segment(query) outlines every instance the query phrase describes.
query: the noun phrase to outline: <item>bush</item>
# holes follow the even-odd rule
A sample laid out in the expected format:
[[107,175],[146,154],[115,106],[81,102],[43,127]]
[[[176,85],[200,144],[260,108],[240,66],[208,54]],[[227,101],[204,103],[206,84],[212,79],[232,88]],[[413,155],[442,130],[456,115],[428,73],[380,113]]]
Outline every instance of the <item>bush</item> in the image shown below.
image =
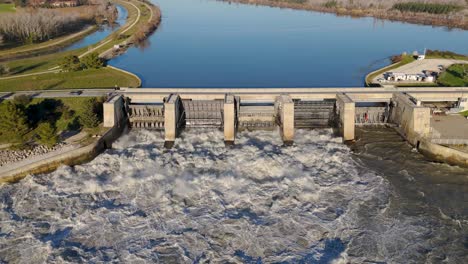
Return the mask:
[[19,104],[17,105],[27,106],[31,101],[32,100],[30,96],[26,95],[22,94],[24,95],[20,95],[14,96],[14,100],[13,98],[14,103]]
[[9,67],[3,64],[0,64],[0,75],[4,75],[9,73],[10,72]]
[[94,52],[84,57],[83,58],[81,62],[82,62],[84,68],[89,69],[97,69],[101,68],[105,66],[104,63],[103,59],[100,58],[98,54],[99,53]]
[[78,71],[82,69],[82,65],[79,58],[78,57],[73,55],[71,55],[64,57],[65,58],[61,61],[60,65],[63,71]]
[[457,5],[451,4],[428,3],[418,2],[407,2],[405,3],[398,3],[394,5],[393,4],[393,8],[402,12],[421,12],[433,14],[448,14],[452,12],[459,11],[463,9],[463,7]]
[[56,131],[55,127],[53,127],[51,123],[47,122],[43,123],[40,123],[38,127],[37,126],[36,135],[38,138],[38,142],[43,145],[50,147],[51,147],[58,143],[59,140]]
[[96,98],[90,98],[89,100],[85,101],[86,102],[82,105],[83,109],[81,116],[80,114],[80,122],[84,127],[89,128],[93,128],[98,126],[100,122],[100,120],[97,111],[98,113],[98,107],[99,103],[98,103]]
[[24,143],[25,139],[24,138],[29,130],[29,126],[27,121],[27,117],[23,106],[14,103],[10,101],[8,101],[1,105],[0,114],[0,132],[1,136],[9,139],[11,143]]
[[323,4],[324,7],[329,8],[334,8],[338,7],[338,2],[335,0],[330,0]]

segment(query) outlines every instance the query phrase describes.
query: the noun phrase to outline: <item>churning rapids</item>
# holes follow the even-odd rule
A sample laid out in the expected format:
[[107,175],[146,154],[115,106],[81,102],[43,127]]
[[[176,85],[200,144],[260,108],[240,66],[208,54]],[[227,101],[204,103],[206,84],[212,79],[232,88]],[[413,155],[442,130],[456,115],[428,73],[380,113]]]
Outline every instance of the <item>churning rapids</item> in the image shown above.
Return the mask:
[[[357,144],[355,154],[328,130],[297,131],[295,145],[284,148],[277,132],[245,132],[238,135],[235,147],[225,148],[220,131],[186,131],[171,150],[163,150],[162,133],[142,130],[132,132],[124,136],[109,150],[89,163],[73,167],[64,166],[50,174],[29,177],[15,184],[5,185],[0,188],[0,262],[27,263],[84,263],[112,262],[135,263],[361,263],[466,263],[468,247],[467,179],[466,170],[441,164],[430,164],[417,167],[418,172],[424,169],[452,170],[459,182],[447,184],[440,182],[434,185],[441,190],[456,190],[446,206],[436,199],[426,200],[423,185],[409,188],[412,194],[405,194],[400,186],[418,185],[419,178],[410,175],[411,171],[400,169],[403,165],[375,156],[376,144]],[[413,161],[411,149],[401,140],[395,140],[391,132],[376,135],[380,142],[379,149],[388,144],[381,140],[390,134],[394,147],[405,148],[407,162]],[[379,172],[376,164],[392,166],[394,173],[387,174]]]

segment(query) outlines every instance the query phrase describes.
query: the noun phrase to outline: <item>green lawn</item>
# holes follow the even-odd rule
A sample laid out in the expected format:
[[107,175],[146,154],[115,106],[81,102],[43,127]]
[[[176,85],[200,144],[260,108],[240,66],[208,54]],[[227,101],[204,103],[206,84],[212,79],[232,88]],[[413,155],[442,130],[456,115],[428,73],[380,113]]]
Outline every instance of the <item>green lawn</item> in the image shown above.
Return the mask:
[[1,4],[0,2],[0,13],[5,12],[16,12],[16,9],[14,4]]
[[438,84],[442,86],[463,87],[468,87],[468,64],[457,64],[450,66],[446,71],[442,73],[438,79]]
[[75,72],[53,73],[45,74],[34,76],[2,80],[0,82],[0,92],[6,92],[22,90],[38,90],[61,89],[84,88],[113,88],[115,85],[123,87],[137,87],[139,83],[139,80],[132,76],[122,72],[108,68],[102,68],[100,69],[87,70]]

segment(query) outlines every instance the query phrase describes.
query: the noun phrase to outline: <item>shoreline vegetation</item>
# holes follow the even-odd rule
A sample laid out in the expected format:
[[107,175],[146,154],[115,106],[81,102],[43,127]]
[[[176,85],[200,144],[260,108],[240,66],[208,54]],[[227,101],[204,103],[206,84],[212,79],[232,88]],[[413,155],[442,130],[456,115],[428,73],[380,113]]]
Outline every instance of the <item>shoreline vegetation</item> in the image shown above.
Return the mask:
[[[0,91],[52,89],[91,88],[106,88],[118,86],[127,87],[139,87],[142,81],[135,75],[126,71],[111,67],[100,67],[96,69],[89,70],[85,68],[77,68],[77,70],[69,70],[65,72],[60,69],[61,62],[67,57],[75,57],[81,60],[90,55],[98,56],[105,61],[119,55],[132,45],[138,46],[140,45],[144,46],[148,36],[154,32],[160,24],[161,18],[161,13],[159,8],[148,1],[140,1],[136,0],[128,1],[115,0],[112,2],[120,4],[128,10],[128,17],[125,24],[109,36],[94,44],[80,49],[28,58],[8,61],[0,64],[6,71],[0,74]],[[120,46],[117,52],[115,46]]]
[[219,1],[255,5],[260,5],[274,7],[323,12],[335,14],[339,16],[364,17],[373,17],[378,19],[436,26],[444,26],[450,28],[456,28],[468,30],[467,7],[467,3],[463,0],[455,0],[450,2],[443,0],[434,0],[429,3],[410,0],[407,2],[388,1],[384,2],[380,1],[356,0],[352,1],[330,0],[306,1],[308,0],[217,0]]

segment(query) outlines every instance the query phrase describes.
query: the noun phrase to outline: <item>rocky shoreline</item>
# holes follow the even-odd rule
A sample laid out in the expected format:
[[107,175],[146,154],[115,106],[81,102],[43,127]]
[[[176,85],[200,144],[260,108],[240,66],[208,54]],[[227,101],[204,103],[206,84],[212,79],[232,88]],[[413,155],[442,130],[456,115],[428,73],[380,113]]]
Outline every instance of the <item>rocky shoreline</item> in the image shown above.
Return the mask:
[[22,161],[29,158],[46,154],[55,151],[59,150],[68,144],[61,142],[63,143],[59,143],[52,147],[43,146],[41,145],[37,145],[29,149],[19,150],[0,150],[0,167],[8,165],[17,162]]

